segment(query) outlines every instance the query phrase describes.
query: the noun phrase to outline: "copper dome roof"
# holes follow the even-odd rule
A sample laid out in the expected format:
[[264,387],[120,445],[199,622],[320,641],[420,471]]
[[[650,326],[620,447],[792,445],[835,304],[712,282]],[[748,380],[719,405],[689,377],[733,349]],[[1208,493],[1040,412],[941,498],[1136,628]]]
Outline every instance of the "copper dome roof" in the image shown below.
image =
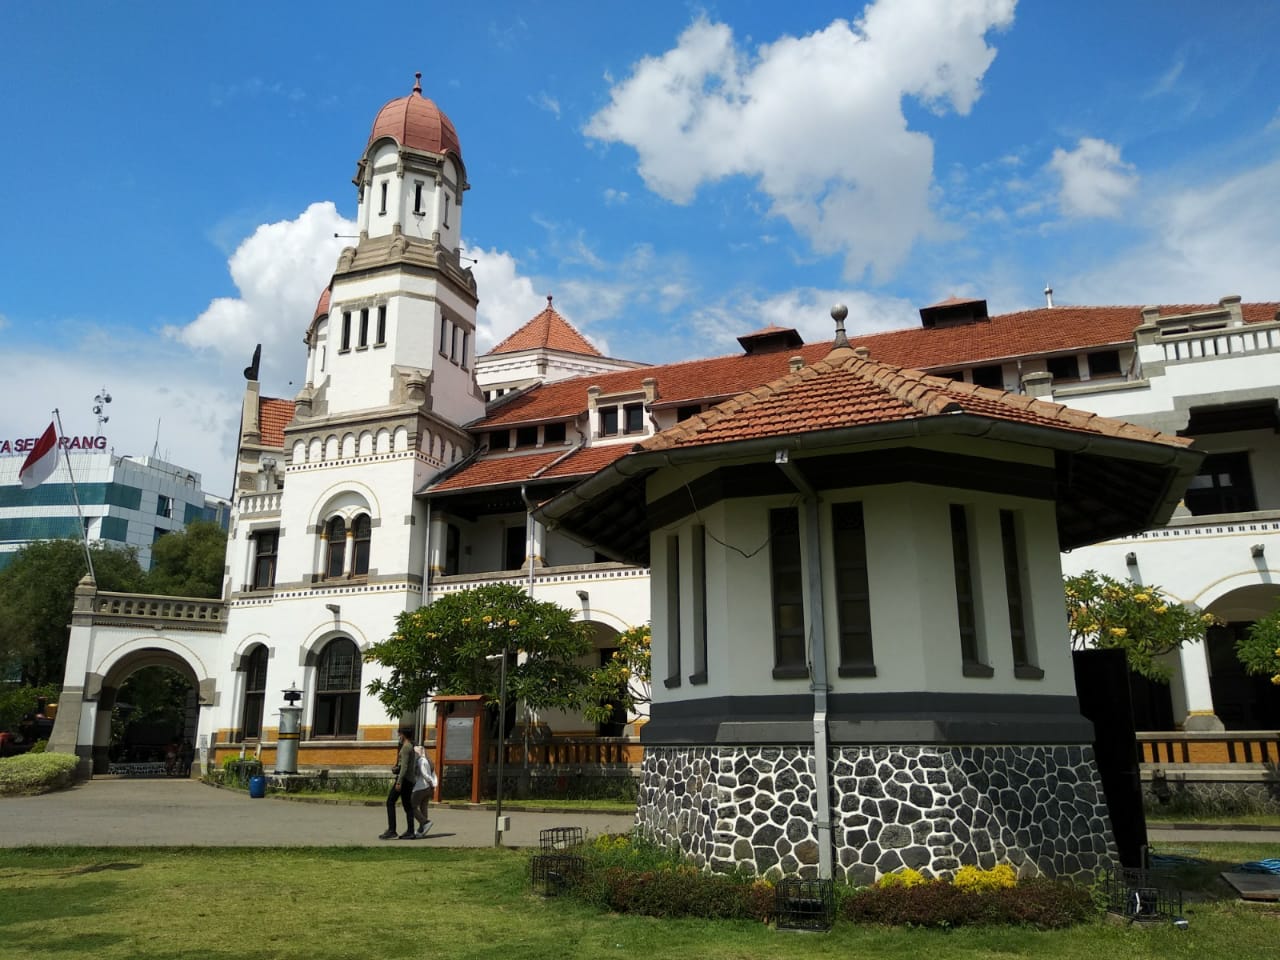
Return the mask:
[[380,139],[389,137],[397,142],[400,146],[440,154],[452,154],[461,158],[460,142],[452,122],[431,100],[423,96],[420,81],[421,73],[417,73],[414,87],[410,95],[391,100],[381,108],[374,121],[366,149]]

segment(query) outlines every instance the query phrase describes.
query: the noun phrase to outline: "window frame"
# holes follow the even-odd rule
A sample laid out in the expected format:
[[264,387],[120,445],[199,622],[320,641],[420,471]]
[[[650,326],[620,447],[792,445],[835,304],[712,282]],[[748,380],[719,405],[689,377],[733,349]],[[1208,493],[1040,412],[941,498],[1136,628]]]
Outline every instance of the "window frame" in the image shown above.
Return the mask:
[[240,742],[261,740],[262,735],[265,712],[265,697],[269,667],[269,651],[265,645],[260,643],[255,645],[244,660],[245,686],[240,721]]
[[[310,738],[322,740],[355,739],[358,734],[362,676],[361,655],[358,645],[348,636],[336,636],[325,643],[317,658],[315,687]],[[352,655],[345,677],[338,674],[329,661],[339,653],[346,653],[346,649],[338,650],[344,645],[349,647]],[[321,730],[321,718],[327,714],[328,723],[325,730]],[[346,680],[346,684],[336,685],[340,680]]]
[[[250,537],[253,542],[253,565],[251,571],[249,589],[254,590],[266,590],[274,588],[279,552],[279,527],[252,531]],[[264,551],[263,546],[268,539],[270,543],[269,550]],[[266,576],[263,575],[264,562],[266,567]]]
[[[804,603],[804,562],[799,510],[795,506],[769,509],[769,577],[772,618],[774,662],[772,676],[776,679],[797,679],[810,677],[806,647],[806,621]],[[797,614],[795,623],[785,623],[791,613]]]
[[[864,505],[862,501],[846,501],[832,504],[831,509],[832,550],[839,654],[838,675],[842,677],[876,677],[869,579],[870,564],[867,543]],[[848,616],[850,606],[859,612],[853,617]]]

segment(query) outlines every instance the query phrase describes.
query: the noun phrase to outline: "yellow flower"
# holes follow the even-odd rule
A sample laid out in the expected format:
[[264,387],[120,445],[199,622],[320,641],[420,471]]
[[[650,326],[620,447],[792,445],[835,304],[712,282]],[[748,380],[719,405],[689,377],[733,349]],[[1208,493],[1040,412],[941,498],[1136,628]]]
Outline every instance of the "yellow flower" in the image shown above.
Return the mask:
[[1274,685],[1280,686],[1280,672],[1271,678],[1271,683]]
[[1144,603],[1148,603],[1151,599],[1151,595],[1145,592],[1141,592],[1134,595],[1135,602]]
[[519,621],[516,619],[509,619],[507,625],[510,627],[515,627],[519,625]]
[[482,622],[486,624],[490,624],[493,619],[491,615],[486,615],[482,617]]
[[467,625],[471,624],[471,619],[470,617],[466,617],[462,619],[462,624]]
[[1167,605],[1162,604],[1158,604],[1153,608],[1155,613],[1160,614],[1164,614],[1168,609]]
[[1115,637],[1123,637],[1127,635],[1127,629],[1123,627],[1113,627],[1108,630],[1110,634]]

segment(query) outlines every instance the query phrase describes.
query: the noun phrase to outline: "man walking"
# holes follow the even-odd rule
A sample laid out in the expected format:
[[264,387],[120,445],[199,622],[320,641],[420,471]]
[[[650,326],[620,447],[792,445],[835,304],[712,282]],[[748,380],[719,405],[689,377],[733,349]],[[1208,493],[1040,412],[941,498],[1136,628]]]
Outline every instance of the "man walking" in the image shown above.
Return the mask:
[[388,829],[379,835],[379,839],[387,840],[397,838],[396,823],[396,802],[400,803],[404,810],[406,819],[406,831],[399,835],[399,839],[416,839],[411,793],[417,774],[416,756],[413,749],[412,730],[403,727],[399,732],[399,749],[397,762],[393,769],[394,779],[386,801]]

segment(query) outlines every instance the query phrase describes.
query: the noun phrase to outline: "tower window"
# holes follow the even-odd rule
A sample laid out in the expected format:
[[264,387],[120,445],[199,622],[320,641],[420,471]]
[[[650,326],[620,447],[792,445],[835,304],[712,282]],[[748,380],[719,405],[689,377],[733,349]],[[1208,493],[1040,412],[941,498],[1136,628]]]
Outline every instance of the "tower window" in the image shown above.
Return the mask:
[[872,640],[867,546],[863,506],[860,502],[835,504],[832,508],[832,534],[835,570],[840,651],[839,674],[843,676],[875,676]]
[[367,347],[368,343],[369,311],[367,308],[362,308],[360,312],[359,333],[358,346],[362,348]]
[[344,311],[343,314],[340,349],[342,351],[349,351],[351,338],[351,315],[350,311]]
[[381,215],[385,215],[387,211],[388,187],[387,181],[383,181],[381,184],[381,204],[379,214]]
[[423,183],[416,180],[414,194],[414,213],[420,215],[424,213],[422,206],[422,201]]
[[439,348],[439,353],[443,356],[447,356],[448,341],[449,333],[449,322],[442,317],[441,320]]
[[251,588],[257,590],[272,588],[275,580],[279,533],[277,529],[259,531],[253,535],[255,555]]
[[455,325],[453,333],[449,357],[450,361],[457,363],[458,359],[459,346],[461,339],[461,329]]
[[795,678],[808,676],[805,648],[803,603],[803,573],[798,509],[792,508],[770,509],[770,577],[775,655],[774,678]]
[[371,522],[368,514],[360,514],[354,521],[352,529],[352,574],[356,576],[365,576],[369,573],[371,530]]
[[467,330],[462,330],[462,340],[459,360],[459,364],[465,369],[467,365],[467,354],[469,334]]
[[385,345],[386,339],[386,328],[387,308],[385,304],[377,306],[377,321],[375,345]]
[[444,198],[443,226],[447,228],[450,226],[449,219],[451,198],[447,194]]

